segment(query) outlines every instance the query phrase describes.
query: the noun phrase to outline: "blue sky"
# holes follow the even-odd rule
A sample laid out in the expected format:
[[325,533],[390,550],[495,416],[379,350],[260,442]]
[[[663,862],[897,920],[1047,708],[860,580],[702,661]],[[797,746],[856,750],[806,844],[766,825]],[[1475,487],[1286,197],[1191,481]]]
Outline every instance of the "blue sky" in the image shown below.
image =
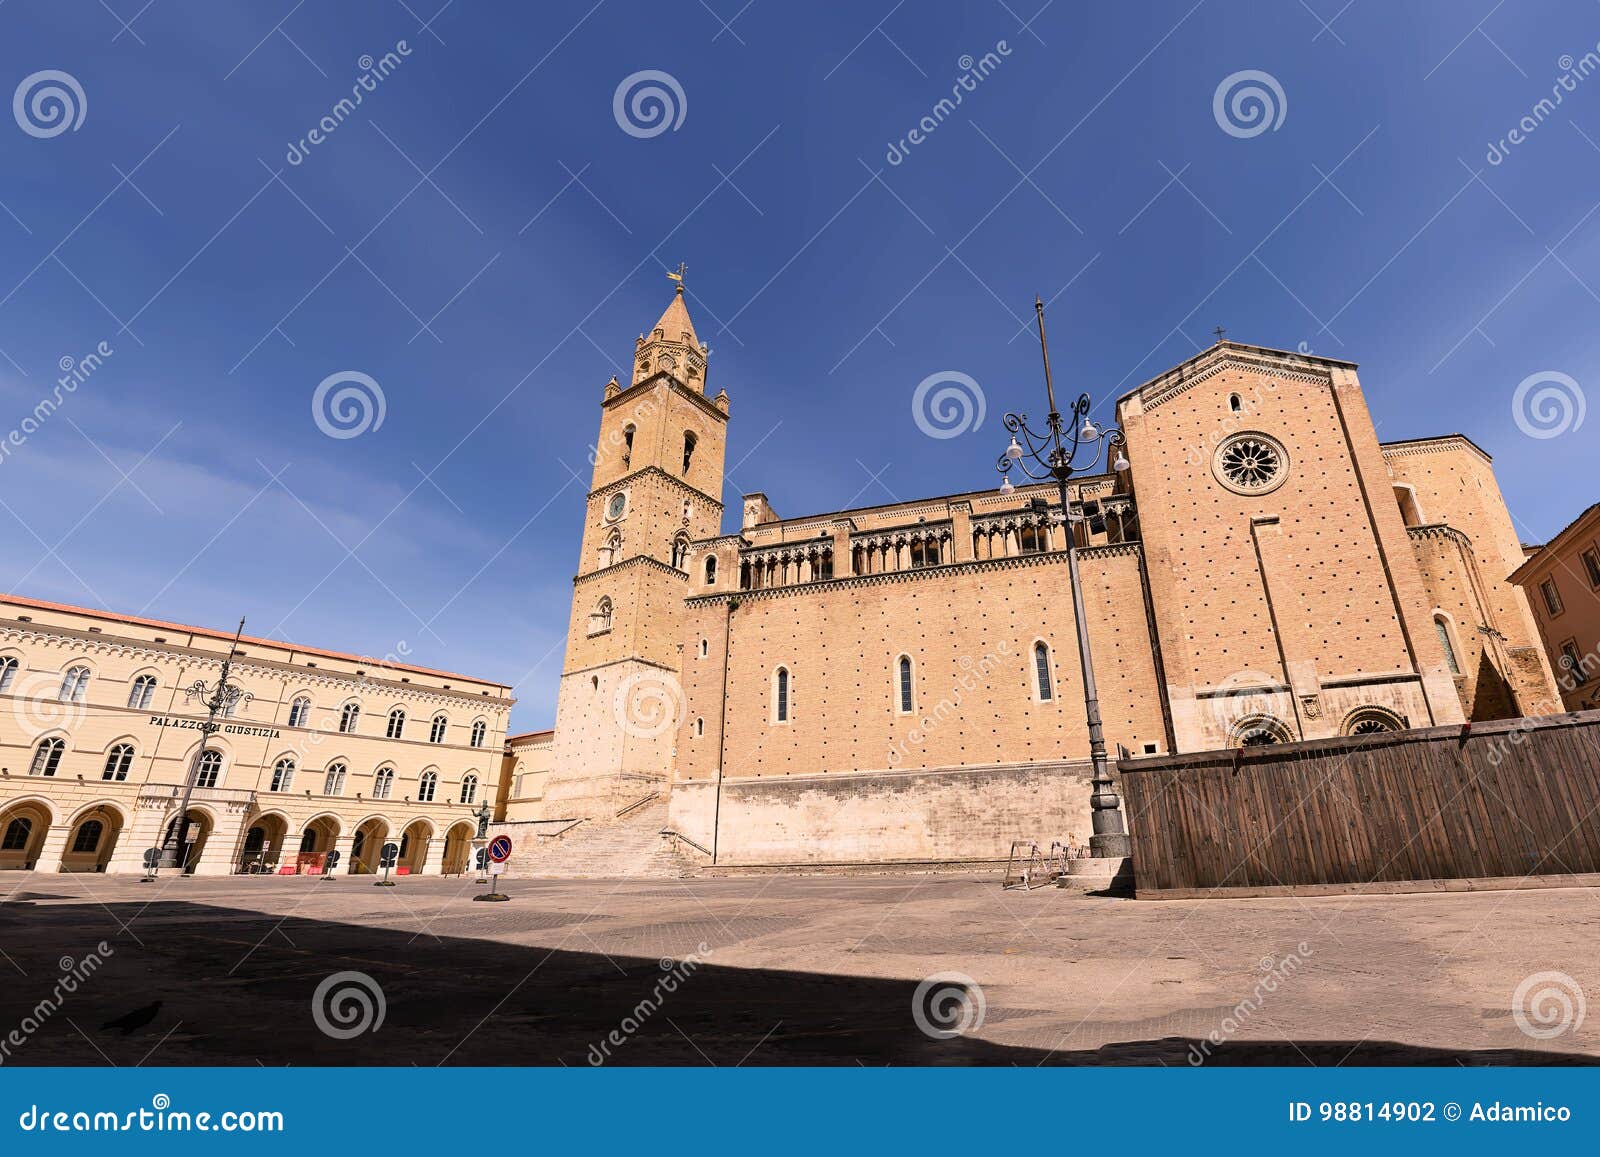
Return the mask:
[[[60,364],[107,344],[112,354],[0,459],[0,589],[217,626],[247,614],[253,632],[513,681],[519,729],[547,725],[553,705],[601,390],[671,295],[664,269],[688,262],[692,314],[712,350],[709,386],[732,395],[727,502],[759,489],[787,516],[989,486],[1004,409],[1039,407],[1040,379],[1030,303],[1047,298],[1058,383],[1102,403],[1195,352],[1221,323],[1232,339],[1356,360],[1382,439],[1462,431],[1489,450],[1524,539],[1548,537],[1593,498],[1596,417],[1575,423],[1600,374],[1600,75],[1575,75],[1600,38],[1600,4],[1566,2],[1044,3],[549,2],[538,5],[431,0],[229,4],[153,0],[11,0],[0,7],[0,76],[8,93],[46,69],[67,73],[82,92],[82,121],[66,131],[27,102],[0,129],[0,441],[55,390]],[[911,411],[917,383],[943,371],[969,374],[984,395],[984,420],[956,437],[928,438]],[[378,383],[384,420],[354,437],[328,437],[311,410],[318,383],[349,371]],[[681,92],[671,128],[617,118],[613,100],[625,77],[666,72]],[[1559,434],[1513,412],[1518,384],[1537,374],[1567,374]],[[320,142],[288,155],[386,51],[399,61]],[[1487,154],[1567,75],[1563,98],[1491,164]],[[1268,94],[1270,128],[1229,111],[1228,93],[1253,84]],[[987,52],[994,62],[947,114],[934,109]]]

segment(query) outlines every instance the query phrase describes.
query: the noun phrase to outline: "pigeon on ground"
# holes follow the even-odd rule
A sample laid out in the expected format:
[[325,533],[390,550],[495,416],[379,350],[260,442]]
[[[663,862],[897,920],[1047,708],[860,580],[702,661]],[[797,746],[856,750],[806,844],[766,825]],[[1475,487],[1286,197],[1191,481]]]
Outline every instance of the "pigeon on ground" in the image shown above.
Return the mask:
[[148,1005],[129,1011],[121,1016],[106,1022],[100,1027],[103,1032],[119,1028],[123,1035],[128,1035],[146,1026],[156,1018],[163,1004],[160,999]]

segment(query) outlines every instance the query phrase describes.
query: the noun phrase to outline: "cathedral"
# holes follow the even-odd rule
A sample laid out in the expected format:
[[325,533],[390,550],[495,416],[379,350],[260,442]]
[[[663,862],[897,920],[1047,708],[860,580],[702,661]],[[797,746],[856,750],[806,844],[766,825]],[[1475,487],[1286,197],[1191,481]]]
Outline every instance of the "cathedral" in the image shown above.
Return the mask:
[[659,321],[636,341],[629,381],[604,385],[554,729],[510,737],[498,795],[503,824],[529,850],[556,843],[576,825],[634,830],[696,863],[770,866],[978,862],[1004,859],[1013,838],[1085,844],[1089,836],[1089,737],[1068,584],[1069,549],[1079,561],[1106,741],[1122,760],[1553,712],[1562,703],[1525,594],[1507,579],[1525,559],[1487,454],[1461,433],[1380,443],[1353,363],[1222,340],[1117,399],[1128,469],[1073,478],[1066,518],[1054,483],[783,518],[762,493],[745,494],[732,521],[721,498],[731,399],[711,387],[707,347],[698,340],[680,284]]

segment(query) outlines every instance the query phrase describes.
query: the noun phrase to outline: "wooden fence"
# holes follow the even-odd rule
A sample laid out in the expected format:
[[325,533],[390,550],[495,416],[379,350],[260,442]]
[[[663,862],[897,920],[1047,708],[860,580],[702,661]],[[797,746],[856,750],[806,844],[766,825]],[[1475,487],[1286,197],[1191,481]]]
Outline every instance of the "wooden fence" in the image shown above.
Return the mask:
[[1600,710],[1573,714],[1436,728],[1187,755],[1122,760],[1118,766],[1134,849],[1137,894],[1142,898],[1347,891],[1399,891],[1492,886],[1547,886],[1560,883],[1600,884],[1600,875],[1579,881],[1571,877],[1600,872]]

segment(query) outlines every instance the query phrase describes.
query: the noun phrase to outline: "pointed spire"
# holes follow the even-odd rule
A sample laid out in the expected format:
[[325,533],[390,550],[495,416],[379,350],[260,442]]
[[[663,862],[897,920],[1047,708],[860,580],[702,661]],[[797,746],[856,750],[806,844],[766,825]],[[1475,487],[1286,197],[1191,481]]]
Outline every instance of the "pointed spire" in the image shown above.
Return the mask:
[[[664,340],[688,344],[698,349],[700,344],[685,304],[683,284],[680,282],[671,301],[654,328],[660,331]],[[646,340],[653,340],[653,334]]]

